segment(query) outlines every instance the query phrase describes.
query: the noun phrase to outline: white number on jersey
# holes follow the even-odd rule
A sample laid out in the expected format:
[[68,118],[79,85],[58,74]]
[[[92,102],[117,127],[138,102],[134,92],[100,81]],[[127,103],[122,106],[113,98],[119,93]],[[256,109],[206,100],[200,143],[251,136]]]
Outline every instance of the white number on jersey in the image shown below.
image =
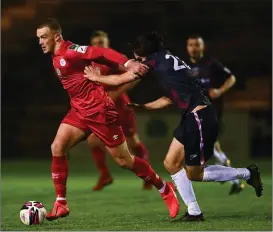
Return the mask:
[[[168,58],[172,57],[174,61],[174,63],[173,67],[175,71],[179,71],[178,70],[187,68],[190,69],[190,68],[185,62],[180,60],[176,55],[176,57],[172,55],[166,54],[165,57],[166,59],[170,59]],[[178,61],[180,61],[184,64],[180,65],[178,64]]]

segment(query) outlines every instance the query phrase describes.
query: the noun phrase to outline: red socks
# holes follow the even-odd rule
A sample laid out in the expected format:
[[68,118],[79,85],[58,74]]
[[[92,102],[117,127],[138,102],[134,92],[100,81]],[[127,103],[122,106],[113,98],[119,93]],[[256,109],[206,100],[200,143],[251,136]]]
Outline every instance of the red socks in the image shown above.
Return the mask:
[[148,183],[152,184],[153,185],[159,190],[163,188],[164,187],[164,183],[162,179],[158,176],[152,168],[146,161],[135,156],[133,166],[131,170],[133,172],[139,177]]
[[136,156],[143,159],[147,161],[148,159],[148,152],[146,148],[143,143],[141,143],[141,142],[137,144],[137,146],[133,148],[133,151]]
[[57,157],[59,156],[53,156],[52,159],[52,163],[51,167],[52,177],[54,185],[57,198],[57,200],[61,203],[66,203],[66,185],[68,174],[68,164],[67,157],[65,156]]
[[98,169],[100,173],[101,177],[106,177],[107,179],[110,175],[109,170],[107,166],[106,159],[106,155],[104,151],[99,147],[96,147],[91,150],[92,151],[92,155],[96,166]]

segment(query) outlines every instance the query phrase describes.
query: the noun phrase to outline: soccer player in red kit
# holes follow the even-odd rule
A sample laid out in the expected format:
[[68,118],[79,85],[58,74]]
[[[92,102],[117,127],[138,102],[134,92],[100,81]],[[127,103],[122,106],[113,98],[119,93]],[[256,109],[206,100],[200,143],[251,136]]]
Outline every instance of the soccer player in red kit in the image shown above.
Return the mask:
[[[127,143],[129,148],[133,153],[135,155],[143,159],[148,160],[148,152],[146,148],[139,138],[136,132],[136,122],[134,112],[126,107],[127,104],[130,103],[130,99],[125,92],[136,83],[132,83],[122,87],[113,87],[105,85],[104,87],[108,94],[115,103],[121,125],[126,138]],[[88,144],[92,154],[95,164],[98,169],[100,173],[100,177],[96,185],[91,189],[94,191],[102,190],[105,186],[111,184],[113,180],[106,162],[106,156],[105,151],[103,147],[95,144],[93,138],[92,134],[88,139]],[[109,48],[109,39],[107,33],[103,31],[97,31],[93,32],[90,42],[92,46],[100,47]],[[92,66],[98,69],[102,75],[108,75],[112,73],[118,71],[113,67],[103,65],[92,62]],[[148,182],[144,182],[143,189],[151,189],[152,185]]]
[[70,211],[67,204],[66,197],[66,185],[68,174],[68,165],[67,154],[72,147],[86,138],[92,132],[104,143],[108,151],[119,165],[133,172],[140,178],[148,182],[157,188],[161,194],[168,208],[171,218],[177,216],[179,209],[179,203],[171,183],[166,183],[160,178],[146,161],[134,156],[129,153],[123,132],[118,119],[118,115],[114,103],[99,83],[92,82],[84,77],[84,67],[92,62],[104,63],[106,60],[127,67],[128,71],[121,75],[126,77],[131,76],[135,79],[138,75],[134,73],[144,74],[147,71],[145,66],[132,60],[129,60],[121,54],[109,48],[101,48],[89,46],[80,46],[69,41],[63,40],[60,23],[54,19],[49,19],[38,26],[36,34],[44,54],[51,54],[54,68],[64,88],[69,93],[71,108],[61,123],[51,147],[52,155],[52,164],[51,169],[53,182],[55,187],[56,199],[52,210],[47,215],[47,220],[54,220],[68,215]]

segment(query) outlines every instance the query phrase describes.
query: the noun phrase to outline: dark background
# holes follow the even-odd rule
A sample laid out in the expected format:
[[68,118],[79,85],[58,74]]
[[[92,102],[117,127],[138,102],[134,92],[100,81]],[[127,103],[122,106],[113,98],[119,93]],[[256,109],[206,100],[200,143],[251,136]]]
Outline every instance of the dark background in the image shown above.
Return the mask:
[[69,99],[55,75],[52,66],[50,57],[43,55],[36,38],[36,25],[43,19],[49,17],[55,17],[61,22],[64,38],[79,44],[85,45],[89,43],[90,36],[93,30],[102,29],[109,33],[112,48],[131,56],[127,44],[138,34],[145,31],[157,30],[164,36],[166,45],[182,58],[186,56],[185,47],[185,40],[190,34],[197,33],[203,36],[206,43],[208,53],[216,57],[232,70],[237,78],[237,83],[225,98],[226,104],[226,113],[245,113],[249,119],[248,137],[250,153],[246,156],[271,157],[272,136],[271,131],[271,92],[272,76],[271,71],[272,31],[271,1],[261,0],[208,0],[168,1],[128,1],[114,0],[110,1],[66,0],[49,0],[39,1],[7,0],[2,2],[2,38],[1,42],[2,52],[2,158],[44,157],[50,154],[50,145],[53,140],[59,123],[69,107]]

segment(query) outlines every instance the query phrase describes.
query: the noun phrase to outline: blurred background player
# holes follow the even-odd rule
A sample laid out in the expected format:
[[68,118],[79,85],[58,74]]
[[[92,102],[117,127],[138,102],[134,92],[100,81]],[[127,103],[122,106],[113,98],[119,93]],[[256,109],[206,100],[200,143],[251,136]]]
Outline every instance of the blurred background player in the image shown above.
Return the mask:
[[[209,96],[212,103],[213,108],[218,118],[219,122],[219,129],[222,123],[223,103],[223,95],[236,83],[236,79],[229,69],[224,66],[217,60],[209,56],[204,54],[205,47],[203,38],[199,35],[193,35],[188,37],[186,46],[187,50],[189,56],[186,62],[191,68],[191,70],[194,76],[200,79],[204,86],[208,91]],[[221,148],[219,140],[217,140],[214,146],[214,155],[218,162],[222,165],[226,166],[230,166],[230,161],[226,155]],[[233,194],[241,192],[245,186],[238,179],[236,180],[230,181],[232,185],[229,194]]]
[[[135,83],[118,88],[104,85],[105,90],[115,103],[117,111],[119,115],[119,119],[123,129],[129,148],[134,155],[147,161],[148,159],[148,152],[144,144],[140,141],[139,137],[136,132],[136,120],[133,111],[129,110],[126,106],[130,101],[129,97],[127,95],[125,91],[132,87]],[[94,191],[102,190],[105,186],[111,184],[113,180],[108,167],[106,159],[106,151],[104,147],[94,144],[93,140],[91,135],[88,139],[88,145],[91,151],[94,162],[99,171],[100,175],[99,179],[97,183],[92,189]],[[107,33],[101,30],[96,30],[92,35],[90,41],[91,45],[97,47],[109,48],[110,41]],[[100,70],[101,74],[108,75],[116,72],[115,67],[109,68],[109,66],[98,64],[92,61],[92,66]],[[143,188],[147,190],[152,188],[152,185],[144,181]]]

